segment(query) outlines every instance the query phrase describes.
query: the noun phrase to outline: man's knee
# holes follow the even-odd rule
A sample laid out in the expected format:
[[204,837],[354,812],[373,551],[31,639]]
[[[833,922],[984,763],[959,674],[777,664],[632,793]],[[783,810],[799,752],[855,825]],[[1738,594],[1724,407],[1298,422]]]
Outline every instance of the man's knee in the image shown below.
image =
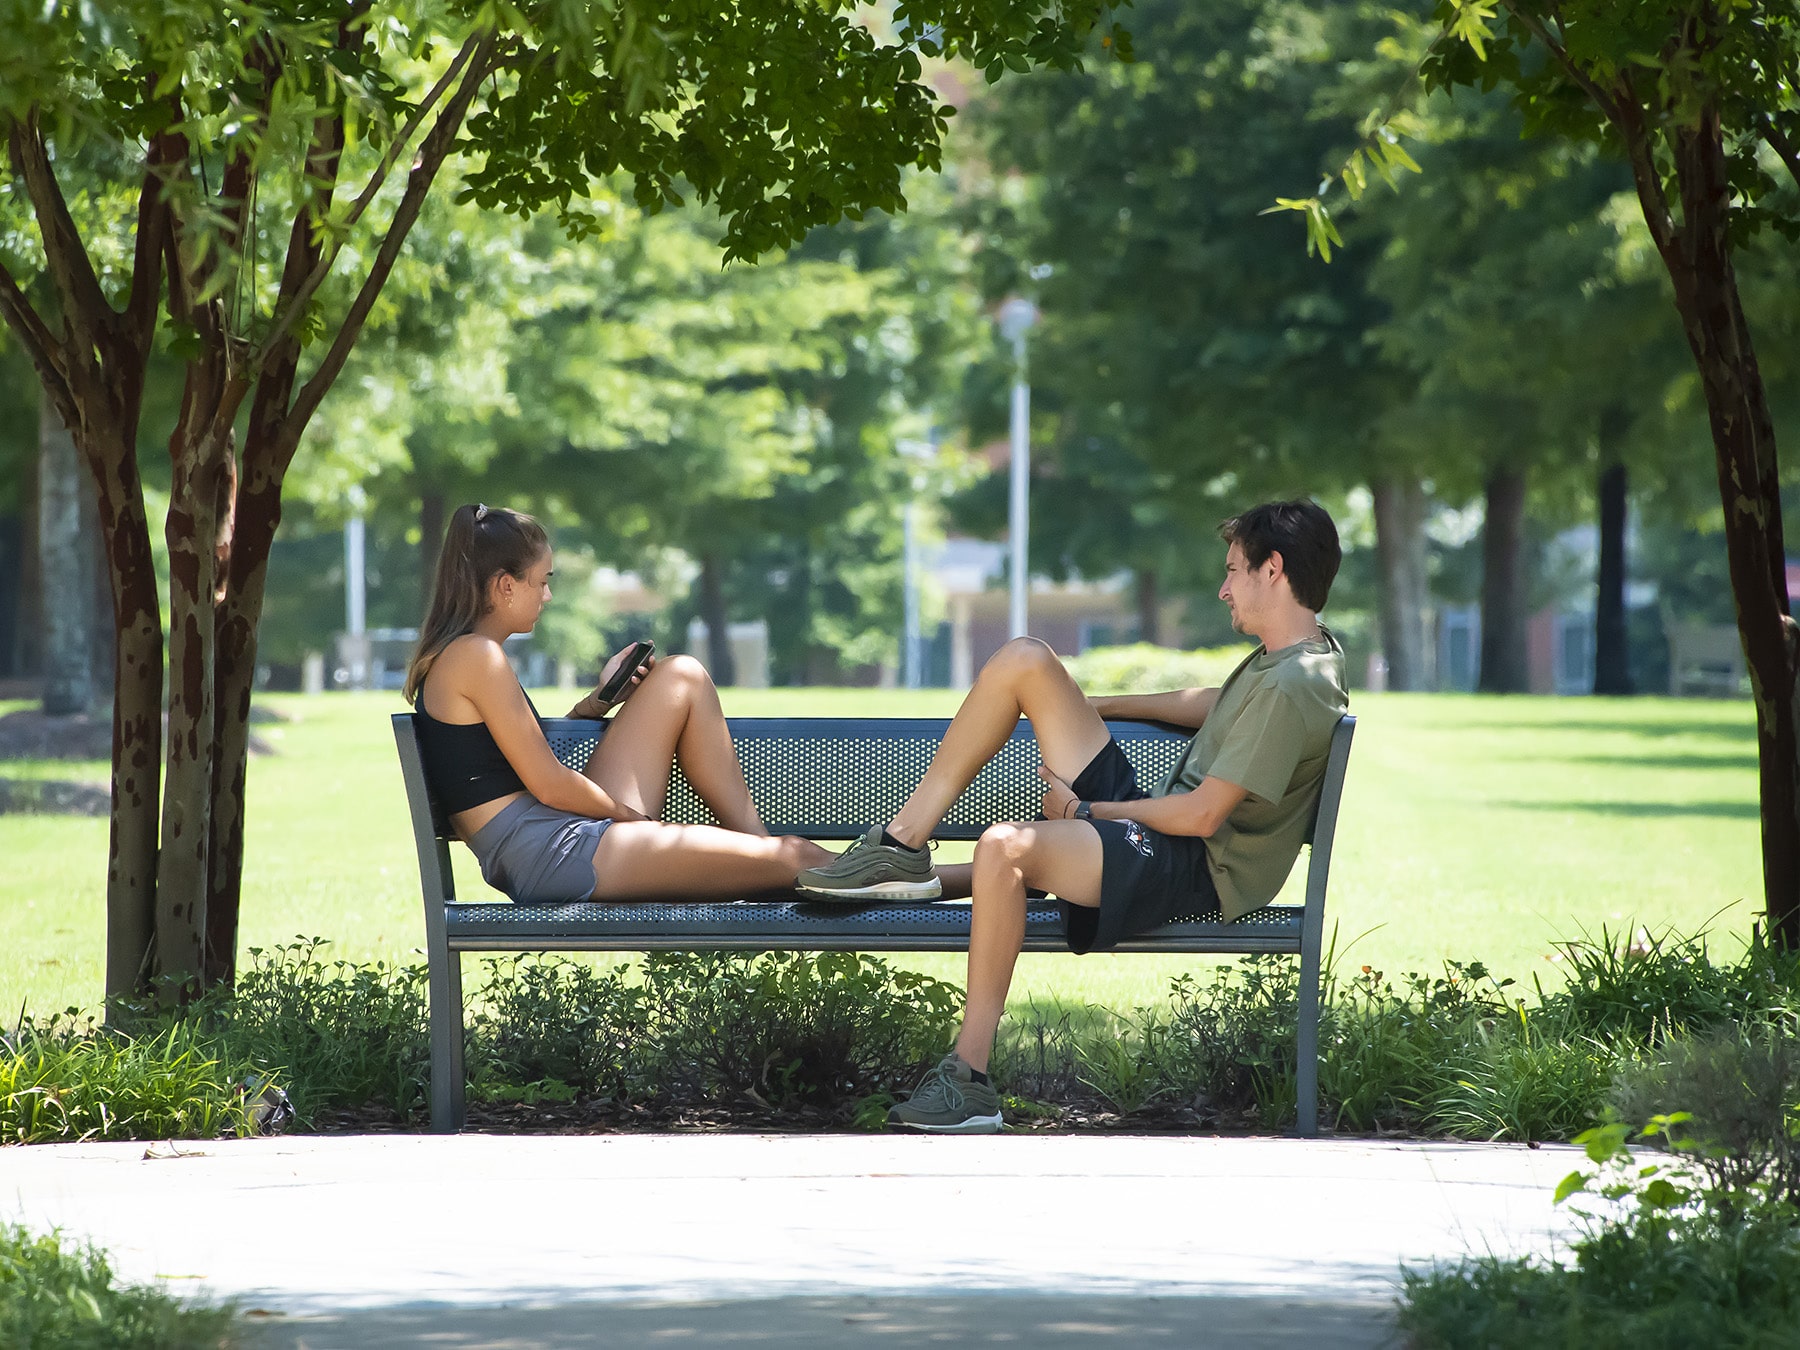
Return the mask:
[[1060,660],[1050,646],[1042,640],[1030,637],[1017,637],[1008,641],[989,659],[982,671],[983,677],[1016,681],[1053,669],[1059,671],[1063,670]]
[[1032,832],[1028,826],[1012,822],[990,825],[978,839],[975,851],[975,865],[998,863],[1016,867],[1024,864],[1031,852]]

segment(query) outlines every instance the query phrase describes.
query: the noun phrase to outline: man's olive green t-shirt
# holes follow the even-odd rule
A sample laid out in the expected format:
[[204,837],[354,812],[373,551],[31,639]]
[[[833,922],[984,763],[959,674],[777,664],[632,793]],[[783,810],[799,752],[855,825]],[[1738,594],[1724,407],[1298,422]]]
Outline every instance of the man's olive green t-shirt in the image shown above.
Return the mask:
[[1347,709],[1343,650],[1335,637],[1321,626],[1321,636],[1269,652],[1259,646],[1230,674],[1206,720],[1155,796],[1191,791],[1211,775],[1244,788],[1247,795],[1207,841],[1209,864],[1226,920],[1233,920],[1272,901],[1283,886],[1311,825],[1335,725]]

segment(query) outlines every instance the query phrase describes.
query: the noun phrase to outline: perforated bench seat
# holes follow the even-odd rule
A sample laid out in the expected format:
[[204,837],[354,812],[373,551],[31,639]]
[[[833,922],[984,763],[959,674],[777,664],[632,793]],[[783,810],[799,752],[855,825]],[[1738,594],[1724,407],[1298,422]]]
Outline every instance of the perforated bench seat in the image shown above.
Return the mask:
[[[455,1131],[464,1120],[462,953],[495,951],[848,950],[880,952],[967,951],[970,912],[966,902],[847,905],[771,896],[728,902],[647,901],[550,904],[457,900],[449,856],[450,830],[427,791],[412,714],[392,717],[410,808],[421,874],[430,979],[432,1126]],[[753,799],[771,831],[828,841],[859,838],[870,823],[890,820],[918,781],[949,724],[941,719],[731,719],[730,727]],[[1120,944],[1119,951],[1222,954],[1285,953],[1301,957],[1298,1021],[1297,1129],[1306,1136],[1316,1132],[1316,1044],[1323,915],[1331,846],[1354,725],[1345,715],[1334,734],[1314,827],[1304,905],[1272,905],[1228,924],[1215,908]],[[992,822],[1033,818],[1041,800],[1037,747],[1028,725],[1024,723],[952,807],[936,834],[939,839],[973,841]],[[1160,783],[1185,746],[1191,733],[1158,724],[1120,721],[1107,724],[1147,787]],[[576,719],[545,719],[544,734],[560,760],[579,770],[597,744],[606,724]],[[1066,951],[1060,907],[1052,900],[1028,906],[1026,951]],[[678,771],[671,786],[664,819],[677,823],[717,823]]]
[[[897,902],[852,906],[811,901],[749,901],[728,902],[626,902],[562,904],[460,903],[446,907],[445,920],[451,947],[465,951],[575,950],[606,951],[697,950],[792,950],[967,951],[969,924],[968,902]],[[1119,944],[1117,950],[1131,952],[1188,950],[1228,954],[1298,953],[1304,907],[1272,906],[1230,923],[1215,909]],[[1028,905],[1025,951],[1066,951],[1061,912],[1053,900]]]

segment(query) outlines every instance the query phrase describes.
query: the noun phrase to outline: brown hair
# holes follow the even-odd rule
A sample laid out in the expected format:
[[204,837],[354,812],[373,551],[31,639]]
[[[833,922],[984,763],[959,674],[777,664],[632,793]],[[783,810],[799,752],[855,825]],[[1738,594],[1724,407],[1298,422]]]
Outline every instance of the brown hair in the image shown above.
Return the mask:
[[432,596],[406,676],[403,697],[412,702],[437,656],[456,638],[469,632],[488,608],[487,584],[502,572],[521,580],[550,547],[546,531],[535,518],[520,512],[477,504],[458,507],[451,518],[434,578]]
[[1228,543],[1237,543],[1251,568],[1261,567],[1273,552],[1280,552],[1294,598],[1302,607],[1315,613],[1323,610],[1342,558],[1337,530],[1327,511],[1309,499],[1265,503],[1222,522],[1218,533]]

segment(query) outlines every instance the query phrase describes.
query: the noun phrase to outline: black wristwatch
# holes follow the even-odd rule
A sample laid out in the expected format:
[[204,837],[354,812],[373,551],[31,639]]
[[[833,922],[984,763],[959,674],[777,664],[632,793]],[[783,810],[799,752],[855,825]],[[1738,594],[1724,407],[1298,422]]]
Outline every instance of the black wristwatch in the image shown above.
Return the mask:
[[1072,814],[1072,818],[1078,820],[1092,821],[1091,804],[1085,801],[1077,801]]

